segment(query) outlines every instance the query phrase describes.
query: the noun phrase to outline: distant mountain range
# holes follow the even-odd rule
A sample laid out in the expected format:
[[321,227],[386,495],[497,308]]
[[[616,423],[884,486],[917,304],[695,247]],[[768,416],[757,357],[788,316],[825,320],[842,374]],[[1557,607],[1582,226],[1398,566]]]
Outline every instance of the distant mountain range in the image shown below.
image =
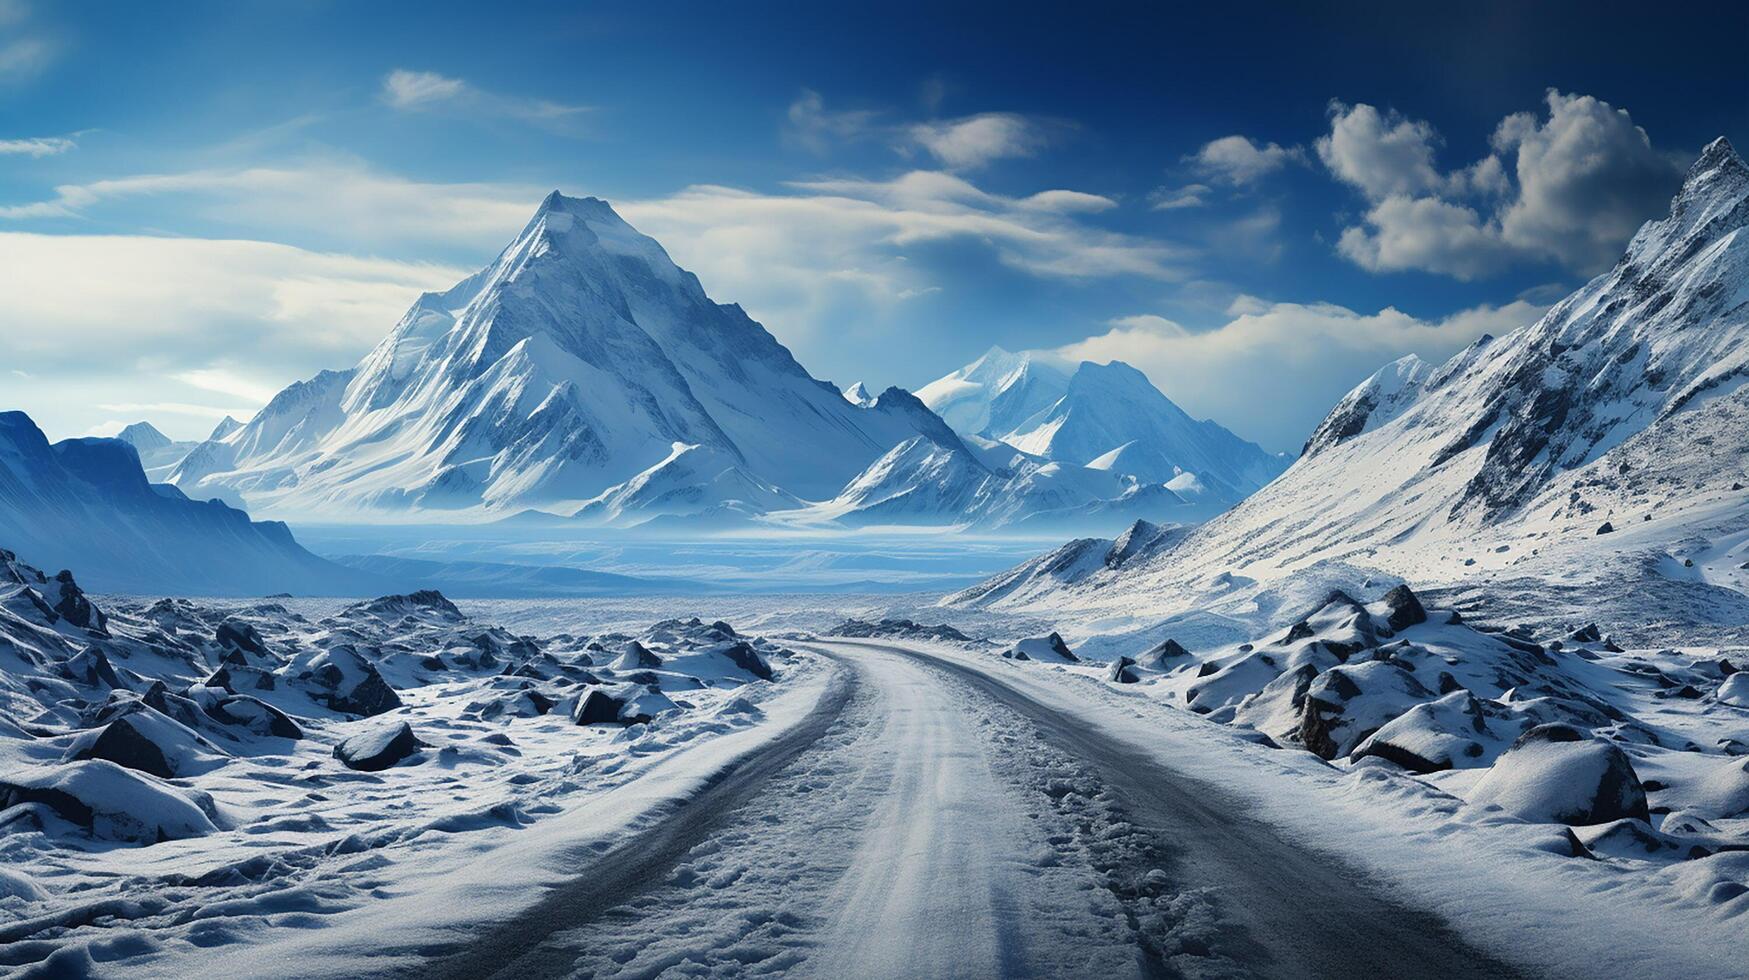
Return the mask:
[[[78,438],[52,444],[24,412],[0,412],[0,546],[47,568],[79,568],[87,586],[100,591],[150,593],[169,591],[211,595],[255,595],[286,590],[307,594],[353,594],[381,584],[310,553],[297,544],[284,523],[251,521],[249,515],[215,500],[193,501],[173,486],[149,483],[134,445],[122,439]],[[157,434],[133,427],[132,438]]]
[[[1569,589],[1619,596],[1639,618],[1655,614],[1657,589],[1686,588],[1685,607],[1740,606],[1749,587],[1749,291],[1749,167],[1722,138],[1704,149],[1664,218],[1642,226],[1616,265],[1556,305],[1540,321],[1500,338],[1485,337],[1439,366],[1409,356],[1386,366],[1339,401],[1288,471],[1226,513],[1117,567],[1054,552],[956,597],[956,601],[1046,608],[1201,607],[1212,596],[1321,565],[1378,569],[1428,582],[1525,575]],[[1075,555],[1098,553],[1097,544],[1072,546]]]
[[[874,396],[859,384],[843,392],[811,376],[782,345],[737,306],[711,302],[697,280],[601,201],[553,193],[494,263],[445,292],[422,295],[389,335],[356,366],[290,385],[248,422],[186,449],[163,475],[191,495],[222,497],[272,515],[345,521],[363,517],[491,519],[537,512],[611,526],[830,525],[913,523],[999,527],[1060,522],[1110,526],[1138,516],[1171,521],[1205,520],[1263,484],[1286,464],[1212,423],[1193,421],[1126,365],[1047,367],[1035,355],[992,354],[926,390],[954,387],[956,397],[936,405],[895,387]],[[145,453],[170,453],[152,432],[136,433]]]

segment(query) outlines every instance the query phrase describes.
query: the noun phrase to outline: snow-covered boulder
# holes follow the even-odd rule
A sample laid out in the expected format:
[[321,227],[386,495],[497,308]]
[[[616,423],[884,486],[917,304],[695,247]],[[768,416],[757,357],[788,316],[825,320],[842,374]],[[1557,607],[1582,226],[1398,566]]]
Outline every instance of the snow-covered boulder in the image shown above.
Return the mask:
[[1497,806],[1526,820],[1581,825],[1597,824],[1625,818],[1649,820],[1647,797],[1628,757],[1613,744],[1564,724],[1545,724],[1532,729],[1515,741],[1469,792],[1471,804]]
[[67,760],[103,759],[134,770],[165,778],[185,776],[210,769],[215,763],[218,750],[194,731],[144,704],[136,703],[133,710],[102,727],[82,733],[70,746],[66,754]]
[[1749,757],[1736,757],[1712,769],[1689,789],[1687,811],[1712,819],[1733,818],[1749,813]]
[[761,680],[771,680],[774,676],[773,670],[765,659],[747,642],[742,639],[722,646],[714,651],[717,655],[726,660],[736,669]]
[[1413,591],[1406,585],[1398,585],[1387,592],[1379,601],[1380,610],[1386,625],[1391,631],[1396,632],[1427,621],[1427,612]]
[[313,699],[338,712],[363,716],[373,716],[402,706],[402,701],[372,663],[347,646],[337,646],[318,652],[307,660],[303,670],[296,675]]
[[491,720],[502,717],[516,717],[525,718],[542,716],[550,712],[559,703],[540,691],[531,687],[507,692],[494,698],[468,704],[467,710],[483,720]]
[[218,829],[203,807],[174,787],[106,760],[85,760],[57,766],[26,766],[0,775],[0,810],[26,803],[40,803],[102,839],[146,843],[203,836]]
[[1140,679],[1136,669],[1136,661],[1124,656],[1120,656],[1108,666],[1105,676],[1108,681],[1121,684],[1128,684],[1137,683]]
[[240,694],[231,694],[211,689],[203,689],[205,696],[198,699],[206,715],[221,724],[242,730],[254,735],[284,738],[296,740],[303,738],[303,731],[292,718],[273,706],[254,697]]
[[237,651],[256,660],[247,662],[259,662],[259,658],[265,658],[268,654],[266,646],[257,628],[250,623],[234,618],[229,618],[219,624],[215,632],[215,642],[223,649]]
[[662,659],[635,639],[625,645],[620,654],[609,666],[615,671],[628,671],[660,668],[663,664]]
[[679,709],[676,704],[658,690],[647,685],[628,683],[609,688],[592,687],[580,696],[572,712],[573,723],[580,725],[605,724],[645,724],[664,711]]
[[1469,691],[1459,690],[1433,701],[1416,705],[1386,724],[1362,742],[1352,754],[1354,758],[1380,757],[1410,771],[1423,774],[1477,765],[1487,752],[1487,743],[1492,739],[1481,703]]
[[1308,685],[1298,738],[1306,748],[1325,759],[1333,759],[1350,754],[1365,738],[1417,705],[1432,698],[1433,694],[1405,669],[1387,661],[1371,661],[1361,664],[1336,667],[1322,673]]
[[1166,671],[1188,662],[1191,654],[1173,638],[1166,638],[1134,658],[1135,665],[1143,669],[1153,671]]
[[63,621],[100,636],[108,636],[107,619],[104,613],[87,599],[84,593],[75,582],[71,571],[62,569],[43,589],[46,599]]
[[1026,638],[1019,641],[1003,654],[1012,659],[1064,663],[1078,663],[1079,659],[1066,644],[1058,633],[1053,631],[1046,636]]
[[1717,695],[1718,700],[1726,704],[1738,707],[1749,708],[1749,671],[1732,673],[1718,688]]
[[348,768],[361,771],[382,771],[412,756],[424,745],[414,734],[409,724],[403,723],[381,726],[352,736],[335,746],[333,753],[335,758]]

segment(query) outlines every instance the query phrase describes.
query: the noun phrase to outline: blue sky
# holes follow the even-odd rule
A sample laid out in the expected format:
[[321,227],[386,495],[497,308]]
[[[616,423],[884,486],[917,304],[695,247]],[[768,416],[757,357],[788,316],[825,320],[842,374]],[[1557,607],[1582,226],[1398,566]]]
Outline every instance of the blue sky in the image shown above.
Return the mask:
[[440,288],[491,258],[550,188],[605,197],[700,276],[716,300],[742,302],[822,378],[917,387],[999,344],[1135,362],[1174,400],[1274,449],[1293,449],[1339,393],[1402,352],[1440,358],[1482,333],[1516,327],[1609,262],[1640,221],[1660,213],[1691,157],[1713,136],[1749,139],[1748,15],[1740,5],[1470,5],[1449,12],[1404,13],[1394,4],[1245,7],[914,5],[693,4],[499,5],[283,2],[156,5],[0,0],[0,270],[0,402],[29,411],[56,437],[148,417],[173,436],[198,437],[224,412],[249,413],[284,382],[356,361],[422,288]]

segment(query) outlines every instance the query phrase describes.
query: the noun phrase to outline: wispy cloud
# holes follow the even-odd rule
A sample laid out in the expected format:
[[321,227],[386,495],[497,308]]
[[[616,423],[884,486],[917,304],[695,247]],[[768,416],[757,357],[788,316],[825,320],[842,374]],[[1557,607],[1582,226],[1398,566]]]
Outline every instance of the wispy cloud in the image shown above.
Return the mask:
[[33,28],[29,23],[32,12],[30,5],[21,0],[0,0],[0,82],[16,83],[30,80],[43,72],[56,60],[62,47],[61,43],[49,35]]
[[[468,273],[454,267],[315,252],[267,242],[153,237],[0,233],[0,267],[8,270],[8,287],[0,296],[0,347],[38,378],[70,373],[133,370],[143,386],[172,382],[252,401],[318,368],[348,365],[384,336],[421,291],[446,288]],[[245,363],[268,374],[238,373],[227,366]],[[91,269],[106,269],[105,276],[92,277]]]
[[61,154],[74,149],[76,144],[73,139],[61,137],[42,137],[44,138],[0,139],[0,156],[9,155],[22,155],[34,157],[42,157]]
[[380,97],[385,104],[398,110],[414,112],[449,112],[483,119],[508,118],[563,134],[575,135],[581,132],[581,120],[591,109],[587,106],[561,103],[544,99],[502,94],[482,89],[462,79],[427,71],[397,69],[384,76]]
[[691,187],[673,195],[625,203],[619,210],[639,228],[662,242],[682,265],[697,272],[715,296],[739,301],[785,338],[806,337],[814,326],[863,315],[872,307],[887,307],[951,286],[952,279],[924,262],[926,246],[952,242],[986,250],[1007,267],[1038,278],[1089,282],[1127,277],[1161,281],[1180,280],[1197,257],[1194,251],[1171,243],[1104,230],[1086,218],[1115,204],[1108,197],[1069,190],[1052,190],[1017,198],[987,192],[959,175],[940,171],[914,171],[888,181],[850,178],[794,182],[779,194],[708,185]]
[[986,112],[958,117],[903,122],[890,111],[871,109],[829,109],[820,93],[806,88],[787,110],[784,140],[822,154],[839,145],[874,142],[884,144],[903,157],[912,158],[925,154],[951,170],[973,170],[1001,159],[1034,156],[1073,127],[1064,122],[1011,112]]
[[531,185],[421,182],[368,169],[356,164],[321,161],[303,165],[136,175],[57,187],[53,198],[0,208],[0,220],[71,218],[99,213],[105,205],[148,198],[162,200],[179,212],[247,231],[248,237],[277,237],[300,233],[318,233],[325,238],[343,239],[353,247],[438,243],[491,249],[500,246],[527,220],[546,188]]

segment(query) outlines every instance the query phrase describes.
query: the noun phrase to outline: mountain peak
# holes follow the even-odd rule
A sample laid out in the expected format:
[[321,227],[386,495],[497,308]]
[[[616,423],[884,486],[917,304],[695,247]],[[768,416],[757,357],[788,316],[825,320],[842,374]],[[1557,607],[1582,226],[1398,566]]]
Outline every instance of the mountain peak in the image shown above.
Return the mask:
[[1724,166],[1730,166],[1740,170],[1745,169],[1745,164],[1727,137],[1721,135],[1706,146],[1690,171],[1690,180],[1696,173]]
[[1749,192],[1749,168],[1726,137],[1720,136],[1707,145],[1689,170],[1676,200],[1676,211],[1685,203],[1717,195],[1742,196]]
[[161,448],[170,444],[171,440],[147,421],[140,421],[125,427],[115,437],[130,444],[142,452]]

